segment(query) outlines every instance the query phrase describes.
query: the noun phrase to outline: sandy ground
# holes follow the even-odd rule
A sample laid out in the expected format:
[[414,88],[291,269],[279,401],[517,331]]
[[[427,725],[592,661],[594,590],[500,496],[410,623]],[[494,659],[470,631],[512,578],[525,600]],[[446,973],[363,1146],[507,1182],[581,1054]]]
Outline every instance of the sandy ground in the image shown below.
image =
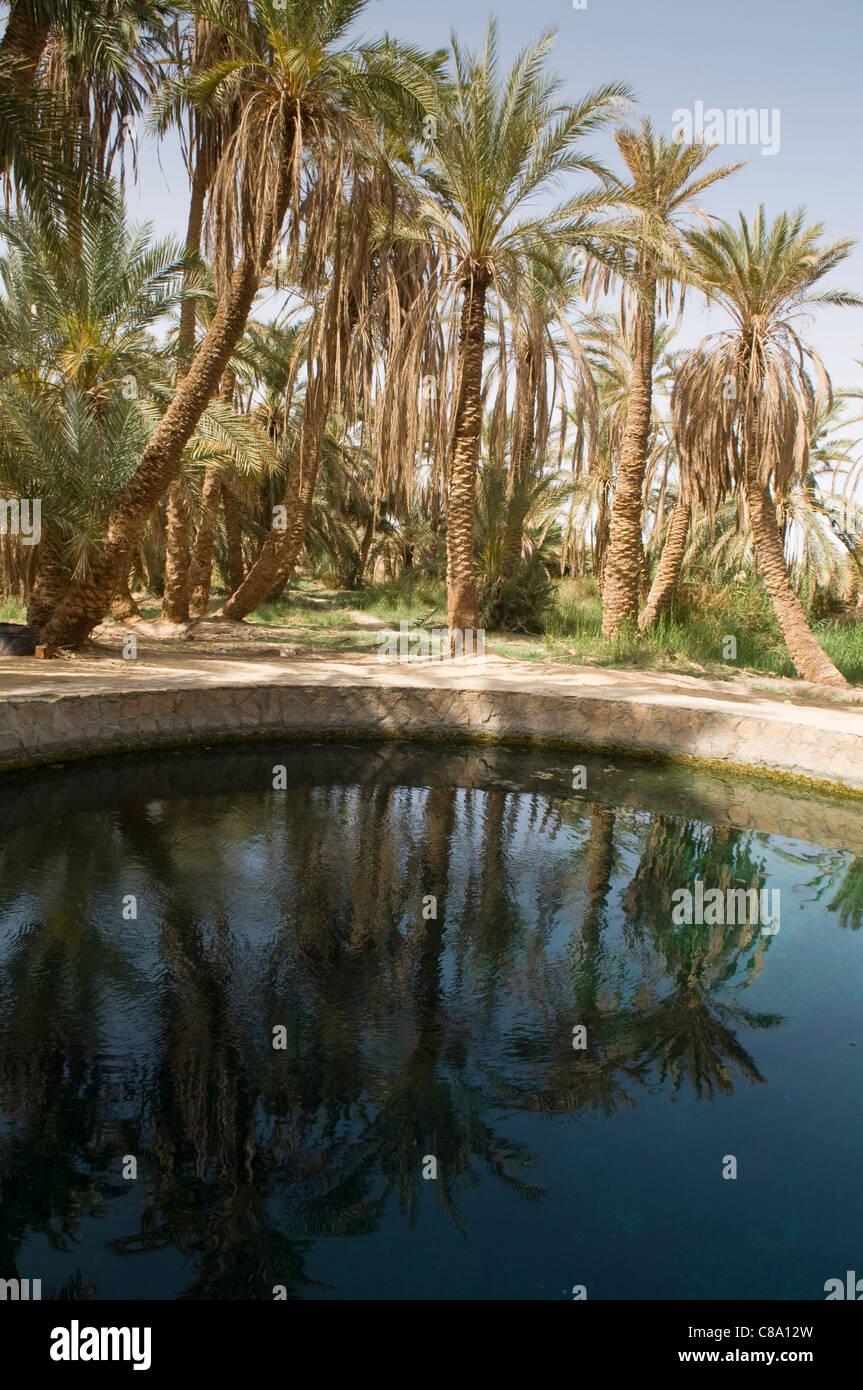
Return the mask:
[[[270,683],[402,686],[526,691],[706,708],[789,717],[791,706],[802,724],[859,732],[863,723],[863,690],[844,693],[781,679],[737,677],[728,681],[682,674],[530,662],[488,653],[483,661],[466,659],[448,662],[382,661],[377,656],[296,651],[283,628],[209,621],[178,629],[166,623],[138,620],[129,625],[111,624],[97,630],[92,641],[81,652],[46,661],[33,658],[0,658],[0,697],[31,695],[41,697],[70,692]],[[359,629],[389,631],[388,624],[359,612],[349,615]],[[122,640],[131,634],[137,639],[137,659],[122,658]]]

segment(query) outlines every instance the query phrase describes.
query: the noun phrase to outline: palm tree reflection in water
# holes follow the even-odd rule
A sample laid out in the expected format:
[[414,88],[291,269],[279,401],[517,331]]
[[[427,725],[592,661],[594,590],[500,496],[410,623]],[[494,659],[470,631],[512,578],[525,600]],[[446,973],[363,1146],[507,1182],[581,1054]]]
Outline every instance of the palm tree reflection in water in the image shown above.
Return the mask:
[[[781,1015],[741,1008],[738,992],[762,971],[773,941],[749,927],[673,927],[670,892],[700,875],[722,886],[763,876],[763,834],[572,798],[558,764],[546,757],[548,786],[518,787],[519,755],[452,754],[449,781],[429,777],[435,753],[323,748],[293,754],[241,751],[86,770],[88,796],[60,773],[46,790],[50,814],[35,820],[4,787],[7,830],[0,855],[0,1168],[0,1273],[12,1275],[33,1232],[68,1256],[65,1293],[83,1284],[110,1298],[112,1262],[178,1254],[155,1297],[268,1298],[279,1283],[294,1295],[338,1291],[338,1278],[314,1278],[308,1265],[321,1237],[373,1236],[391,1225],[393,1202],[411,1226],[442,1218],[469,1238],[476,1189],[498,1188],[494,1202],[556,1200],[539,1175],[543,1154],[518,1117],[605,1115],[687,1086],[699,1098],[766,1081],[739,1033],[782,1026]],[[857,926],[853,857],[833,851],[815,858],[842,921]],[[76,1256],[82,1226],[110,1216],[97,1259],[91,1234]],[[289,791],[270,792],[274,760],[287,763]],[[123,922],[119,904],[135,890],[139,920]],[[138,1158],[138,1183],[121,1178],[123,1154]],[[571,1046],[576,1023],[588,1030],[585,1049]],[[422,1179],[427,1156],[437,1159],[437,1181]],[[278,1024],[288,1032],[284,1050],[272,1046]]]

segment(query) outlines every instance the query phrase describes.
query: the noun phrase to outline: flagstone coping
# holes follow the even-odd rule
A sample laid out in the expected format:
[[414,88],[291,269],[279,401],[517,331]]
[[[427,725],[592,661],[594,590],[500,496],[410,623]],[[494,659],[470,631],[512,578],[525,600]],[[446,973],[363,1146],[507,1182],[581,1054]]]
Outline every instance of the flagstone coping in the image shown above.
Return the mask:
[[357,736],[472,739],[625,752],[668,759],[683,759],[785,777],[863,794],[863,704],[774,697],[741,685],[656,673],[531,664],[496,657],[439,664],[380,662],[374,658],[253,660],[193,654],[128,661],[108,659],[46,662],[9,658],[0,667],[0,768],[24,767],[128,750],[254,739]]

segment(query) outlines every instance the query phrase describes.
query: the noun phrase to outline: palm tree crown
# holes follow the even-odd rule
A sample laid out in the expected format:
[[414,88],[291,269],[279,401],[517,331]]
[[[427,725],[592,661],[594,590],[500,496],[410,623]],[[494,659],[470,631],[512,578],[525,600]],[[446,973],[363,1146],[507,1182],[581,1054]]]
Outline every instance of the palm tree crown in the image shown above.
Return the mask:
[[458,347],[450,340],[449,361],[454,365],[455,403],[449,438],[448,557],[448,617],[450,628],[474,628],[479,621],[474,571],[474,515],[477,465],[482,429],[482,378],[488,291],[496,295],[503,344],[506,338],[502,317],[506,307],[514,312],[533,292],[540,270],[559,280],[563,263],[560,252],[577,240],[607,196],[601,187],[570,197],[547,212],[538,210],[535,202],[564,176],[589,172],[601,179],[606,171],[582,146],[583,137],[607,122],[630,95],[624,84],[610,83],[574,103],[561,101],[559,79],[546,70],[555,35],[551,29],[520,53],[508,74],[501,73],[497,24],[491,20],[484,50],[479,56],[465,51],[453,35],[451,72],[440,93],[440,116],[429,127],[429,160],[424,173],[429,192],[420,199],[419,216],[397,229],[407,239],[431,241],[440,247],[448,291],[461,299],[460,314],[451,313],[452,333],[458,333]]
[[688,234],[693,279],[730,316],[732,328],[703,341],[682,365],[672,397],[672,412],[684,475],[712,513],[716,500],[738,485],[744,490],[758,561],[791,656],[803,678],[842,686],[846,683],[812,636],[788,574],[773,493],[783,492],[793,478],[805,478],[810,450],[810,421],[830,399],[830,378],[814,349],[800,337],[793,322],[807,310],[824,305],[860,305],[860,298],[844,290],[823,288],[820,283],[847,256],[853,243],[848,239],[821,246],[822,225],[806,225],[804,209],[769,220],[761,206],[751,222],[741,213],[737,227],[724,223]]

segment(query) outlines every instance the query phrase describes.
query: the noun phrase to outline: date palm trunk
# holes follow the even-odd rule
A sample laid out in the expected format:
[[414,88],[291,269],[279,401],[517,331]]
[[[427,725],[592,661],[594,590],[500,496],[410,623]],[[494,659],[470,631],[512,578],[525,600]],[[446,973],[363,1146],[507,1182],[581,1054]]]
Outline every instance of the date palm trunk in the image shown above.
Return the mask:
[[[185,255],[190,258],[197,257],[200,253],[204,208],[212,171],[203,153],[199,152],[195,161],[191,190],[185,247]],[[181,304],[177,348],[178,377],[184,376],[188,371],[194,352],[196,321],[196,301],[194,296],[186,293]]]
[[62,563],[49,542],[43,540],[40,550],[38,569],[35,583],[30,595],[27,608],[27,623],[40,631],[42,624],[68,587],[69,579],[69,569]]
[[638,622],[639,631],[648,631],[656,626],[661,615],[668,610],[679,580],[688,539],[690,523],[690,505],[678,498],[671,517],[659,564],[644,607]]
[[245,570],[243,554],[242,531],[236,498],[224,484],[222,490],[222,503],[226,542],[226,556],[228,575],[228,582],[232,593],[239,589],[245,579]]
[[161,614],[163,620],[178,624],[186,623],[189,619],[189,563],[190,521],[188,501],[182,484],[178,479],[169,485],[166,512],[166,551],[165,584]]
[[213,561],[221,486],[220,476],[216,469],[207,467],[202,487],[200,511],[192,561],[189,572],[189,610],[192,617],[206,617],[209,606]]
[[361,585],[367,564],[376,524],[376,516],[374,510],[366,524],[361,542],[356,569],[355,585]]
[[317,369],[308,383],[302,427],[296,453],[289,470],[282,502],[286,517],[285,530],[270,529],[258,556],[242,583],[217,613],[218,617],[240,622],[275,592],[282,592],[290,579],[304,545],[322,451],[326,422],[333,391],[334,374],[318,358]]
[[113,618],[117,621],[125,621],[131,618],[140,616],[140,610],[131,593],[128,575],[124,575],[111,602],[110,609]]
[[845,688],[848,683],[823,650],[813,635],[791,581],[786,564],[775,504],[769,490],[758,477],[755,465],[748,460],[746,472],[746,500],[760,573],[767,589],[790,656],[802,680]]
[[475,548],[474,537],[477,467],[481,440],[482,416],[482,375],[485,344],[485,309],[487,285],[484,279],[473,276],[464,285],[459,339],[460,359],[460,380],[453,434],[452,458],[446,511],[447,527],[447,563],[448,627],[452,630],[476,630],[479,625],[478,599],[475,574]]
[[[188,505],[179,480],[171,484],[168,494],[166,540],[166,582],[161,615],[164,620],[179,624],[188,622],[190,615],[191,578],[190,571],[190,541],[191,529]],[[209,180],[209,172],[203,155],[199,153],[194,166],[185,247],[187,257],[199,255],[205,201]],[[196,316],[195,298],[187,294],[182,299],[177,348],[177,377],[180,382],[188,371],[194,352]]]
[[[203,617],[208,614],[219,502],[221,493],[221,479],[219,470],[209,464],[205,470],[202,487],[199,517],[189,574],[189,609],[191,617]],[[221,400],[228,405],[232,404],[235,385],[234,373],[228,369],[225,374],[220,389]]]
[[10,60],[10,80],[20,95],[26,95],[32,87],[50,33],[50,24],[45,15],[36,13],[33,5],[19,1],[12,6],[0,46],[0,58]]
[[625,624],[637,621],[643,563],[642,517],[644,484],[651,425],[656,283],[650,275],[642,275],[638,287],[638,300],[634,333],[634,354],[625,422],[611,514],[609,544],[602,584],[603,614],[602,635],[612,638]]
[[104,614],[123,571],[146,526],[153,508],[177,475],[184,450],[221,379],[233,351],[242,337],[260,282],[263,267],[269,259],[289,205],[292,177],[291,138],[286,147],[283,178],[259,246],[245,251],[221,296],[214,316],[186,376],[179,382],[174,396],[143,451],[141,462],[110,516],[103,541],[85,577],[71,585],[65,597],[46,622],[42,639],[56,646],[73,646],[82,642]]
[[607,483],[602,486],[597,507],[597,516],[594,529],[593,552],[593,567],[598,591],[601,599],[603,592],[605,569],[608,551],[610,523],[609,500],[609,487]]
[[532,467],[535,438],[535,416],[536,372],[533,354],[527,349],[520,365],[526,381],[521,409],[522,416],[513,441],[514,447],[507,492],[507,506],[501,566],[503,575],[511,575],[519,564],[522,553],[525,523],[529,509],[530,493],[528,483]]

